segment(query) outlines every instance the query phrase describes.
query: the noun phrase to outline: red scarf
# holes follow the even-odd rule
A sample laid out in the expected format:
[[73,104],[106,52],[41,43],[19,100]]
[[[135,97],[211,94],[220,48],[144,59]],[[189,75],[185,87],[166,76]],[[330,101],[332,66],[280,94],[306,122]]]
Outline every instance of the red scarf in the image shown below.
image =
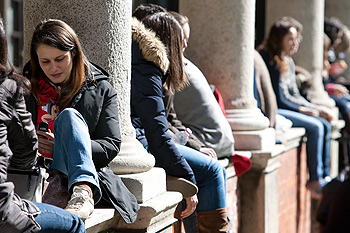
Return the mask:
[[[58,109],[56,104],[58,96],[58,94],[55,90],[53,86],[49,83],[42,79],[38,81],[40,103],[38,103],[38,115],[36,128],[40,122],[47,122],[50,129],[52,133],[53,131],[54,122],[58,115]],[[42,156],[50,158],[52,158],[52,155],[44,152]]]

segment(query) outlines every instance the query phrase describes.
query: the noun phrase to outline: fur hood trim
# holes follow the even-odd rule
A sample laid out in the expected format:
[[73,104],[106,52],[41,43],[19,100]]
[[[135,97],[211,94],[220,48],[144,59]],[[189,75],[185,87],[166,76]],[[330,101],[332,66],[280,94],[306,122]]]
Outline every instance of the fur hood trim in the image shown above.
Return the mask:
[[133,39],[138,43],[143,55],[146,60],[154,63],[158,67],[162,70],[163,74],[167,74],[166,73],[169,67],[169,60],[168,60],[166,47],[164,45],[156,35],[154,32],[148,29],[139,21],[135,18],[133,18],[132,23],[132,35]]

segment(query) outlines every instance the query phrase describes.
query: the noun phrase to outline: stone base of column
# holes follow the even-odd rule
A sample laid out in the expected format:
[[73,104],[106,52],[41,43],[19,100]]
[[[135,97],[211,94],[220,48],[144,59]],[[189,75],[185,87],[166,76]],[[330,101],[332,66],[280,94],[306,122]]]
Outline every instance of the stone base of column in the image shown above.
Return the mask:
[[144,203],[150,200],[155,197],[160,195],[166,192],[166,176],[165,171],[161,168],[157,168],[155,167],[150,170],[146,172],[135,174],[120,175],[123,182],[132,194],[133,193],[139,203]]
[[262,130],[248,131],[233,131],[233,135],[235,140],[235,149],[238,150],[259,150],[263,151],[270,150],[275,144],[275,130],[272,128],[267,128]]
[[112,171],[116,174],[131,174],[145,172],[150,170],[155,165],[155,160],[153,156],[145,150],[141,143],[134,137],[130,137],[124,136],[123,138],[122,136],[121,150],[119,154],[111,161],[109,165]]
[[326,91],[315,91],[309,90],[307,99],[311,101],[310,102],[314,103],[314,104],[326,106],[331,108],[335,106],[335,104],[334,100],[330,98]]
[[[166,192],[166,175],[164,170],[160,168],[153,168],[146,172],[136,174],[120,175],[121,178],[127,187],[135,196],[141,207],[138,214],[136,222],[132,224],[126,224],[114,209],[96,209],[91,217],[86,221],[87,231],[88,233],[92,233],[109,230],[116,233],[119,232],[167,232],[172,233],[172,225],[176,220],[173,216],[178,203],[183,199],[181,193],[175,192]],[[103,210],[104,214],[100,214]]]
[[141,207],[136,222],[132,224],[127,224],[123,221],[118,222],[116,226],[117,232],[124,232],[128,231],[137,232],[159,232],[169,228],[176,220],[173,216],[176,206],[182,199],[182,195],[177,192],[166,192],[166,176],[165,171],[161,168],[152,168],[151,170],[143,173],[126,175],[122,175],[120,176],[127,187],[135,196]]
[[177,192],[166,192],[150,200],[145,203],[141,204],[141,208],[138,214],[138,217],[136,222],[132,224],[127,224],[123,221],[118,222],[117,231],[115,232],[153,232],[172,233],[172,224],[177,221],[173,216],[178,203],[182,200],[182,195]]
[[233,131],[240,131],[261,130],[266,128],[269,127],[269,120],[262,113],[260,109],[256,108],[252,109],[227,109],[226,112],[226,117]]

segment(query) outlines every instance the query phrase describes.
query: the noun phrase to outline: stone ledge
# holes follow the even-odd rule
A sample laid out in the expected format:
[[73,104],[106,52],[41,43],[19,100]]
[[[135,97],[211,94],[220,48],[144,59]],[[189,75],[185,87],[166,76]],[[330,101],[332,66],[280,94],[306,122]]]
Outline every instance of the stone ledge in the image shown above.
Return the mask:
[[150,170],[146,172],[134,174],[119,175],[126,186],[134,195],[139,203],[143,203],[165,192],[166,192],[166,175],[164,169],[155,167]]
[[173,216],[173,214],[177,205],[182,199],[182,195],[177,192],[166,192],[162,194],[146,202],[147,203],[140,204],[140,208],[137,219],[134,223],[130,224],[126,224],[122,219],[118,213],[113,209],[96,209],[90,218],[85,221],[85,225],[88,233],[94,233],[103,232],[109,230],[108,232],[158,232],[172,225],[176,220]]
[[286,142],[283,144],[276,144],[263,150],[254,150],[250,151],[251,153],[252,166],[251,170],[263,170],[268,173],[278,168],[279,167],[278,156],[283,153],[299,146],[305,133],[305,128],[291,128],[283,134]]
[[257,150],[267,150],[272,147],[275,143],[275,130],[272,128],[267,128],[262,130],[246,131],[232,131],[233,135],[235,139],[235,148],[238,150],[244,151]]
[[104,208],[102,209],[96,208],[93,213],[85,222],[85,226],[87,233],[96,233],[107,229],[110,228],[111,221],[115,216],[115,210],[113,209],[106,209]]

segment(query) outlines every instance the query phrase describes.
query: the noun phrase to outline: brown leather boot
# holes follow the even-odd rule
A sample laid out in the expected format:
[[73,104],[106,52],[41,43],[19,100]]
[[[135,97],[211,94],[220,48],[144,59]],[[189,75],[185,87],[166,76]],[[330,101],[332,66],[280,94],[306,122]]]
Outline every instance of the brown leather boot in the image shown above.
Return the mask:
[[198,211],[197,213],[198,227],[198,232],[201,233],[227,233],[228,231],[228,222],[226,210],[224,207],[220,209],[205,211]]

